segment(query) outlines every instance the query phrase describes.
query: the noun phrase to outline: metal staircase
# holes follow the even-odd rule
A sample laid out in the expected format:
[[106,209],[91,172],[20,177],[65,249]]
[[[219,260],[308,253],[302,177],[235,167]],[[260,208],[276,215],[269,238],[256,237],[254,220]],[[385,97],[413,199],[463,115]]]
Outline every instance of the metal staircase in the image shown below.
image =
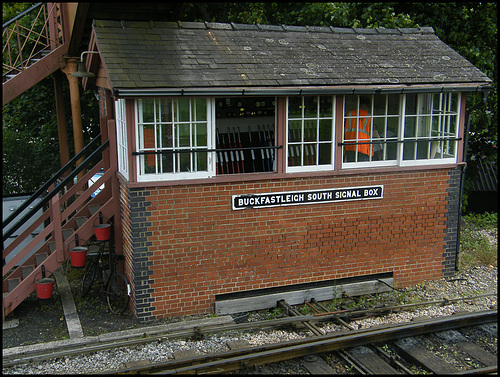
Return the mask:
[[67,54],[70,36],[67,20],[69,16],[67,8],[60,3],[38,3],[11,20],[3,24],[3,106],[60,68],[63,56]]
[[[53,272],[70,257],[70,248],[75,246],[75,239],[84,242],[94,234],[93,225],[100,212],[106,218],[112,219],[115,214],[115,206],[112,199],[112,188],[115,172],[113,168],[106,167],[109,155],[109,140],[99,145],[100,136],[94,140],[62,168],[3,222],[3,244],[7,245],[3,251],[3,318],[13,311],[17,306],[35,290],[35,280],[41,277],[42,266],[48,273]],[[10,237],[26,222],[32,223],[23,232],[13,239]],[[89,179],[102,170],[102,176],[92,185],[87,188]],[[74,179],[82,171],[87,173],[75,184]],[[29,241],[26,247],[19,250],[18,246],[26,240]],[[84,162],[76,166],[78,159],[87,155]],[[42,225],[43,229],[39,234],[32,233]],[[95,193],[101,185],[105,185],[96,195]]]

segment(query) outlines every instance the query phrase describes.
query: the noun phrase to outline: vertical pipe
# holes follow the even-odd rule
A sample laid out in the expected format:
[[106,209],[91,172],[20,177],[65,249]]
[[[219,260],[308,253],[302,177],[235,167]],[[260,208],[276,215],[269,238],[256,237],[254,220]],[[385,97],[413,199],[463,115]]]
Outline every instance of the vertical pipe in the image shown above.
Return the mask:
[[[75,155],[81,151],[84,147],[84,143],[82,121],[78,78],[70,75],[75,72],[76,72],[78,59],[74,58],[75,59],[69,59],[66,66],[63,71],[66,75],[69,82],[70,96],[72,116],[73,130],[74,143]],[[78,180],[82,179],[85,174],[85,170],[78,174]],[[77,162],[77,166],[81,164],[84,160],[85,156],[82,156]]]
[[58,134],[60,154],[61,168],[70,160],[69,154],[69,150],[67,134],[67,127],[64,108],[64,100],[62,86],[62,75],[60,70],[54,72],[53,78],[54,82],[55,99],[56,111],[58,130]]

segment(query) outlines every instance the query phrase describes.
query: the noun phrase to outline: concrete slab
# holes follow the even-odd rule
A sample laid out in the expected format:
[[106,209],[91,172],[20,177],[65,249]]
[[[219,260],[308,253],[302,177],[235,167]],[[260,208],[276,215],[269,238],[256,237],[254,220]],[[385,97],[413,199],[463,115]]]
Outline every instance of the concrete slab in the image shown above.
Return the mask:
[[344,293],[352,297],[366,294],[386,292],[391,290],[390,286],[393,284],[393,278],[385,278],[383,279],[366,281],[362,282],[334,285],[318,288],[302,289],[291,291],[246,297],[233,299],[221,300],[215,302],[215,311],[217,315],[230,314],[271,308],[276,306],[279,300],[285,300],[288,304],[293,305],[302,304],[305,300],[309,301],[313,298],[318,301],[323,301],[341,297]]
[[3,330],[15,328],[19,326],[19,320],[17,319],[14,319],[10,320],[3,322]]
[[83,331],[76,308],[75,304],[69,283],[67,279],[62,270],[62,266],[55,271],[54,275],[56,279],[58,290],[60,294],[63,309],[66,321],[68,331],[70,339],[81,338],[84,336]]

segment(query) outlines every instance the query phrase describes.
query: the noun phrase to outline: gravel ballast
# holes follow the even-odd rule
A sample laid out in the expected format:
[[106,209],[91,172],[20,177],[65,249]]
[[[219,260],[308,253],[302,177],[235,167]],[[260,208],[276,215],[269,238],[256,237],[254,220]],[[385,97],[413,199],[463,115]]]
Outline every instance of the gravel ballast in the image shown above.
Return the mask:
[[[156,362],[172,360],[175,351],[193,349],[201,354],[228,351],[227,342],[243,339],[256,346],[312,336],[307,330],[295,331],[276,330],[267,332],[261,331],[236,332],[207,335],[204,340],[166,340],[139,346],[129,347],[63,358],[2,369],[4,374],[81,374],[99,372],[124,367],[130,363],[145,360]],[[481,295],[497,292],[497,266],[482,266],[458,273],[453,278],[427,282],[391,293],[405,303],[412,303]],[[411,310],[390,314],[383,317],[373,317],[349,322],[355,329],[367,328],[383,324],[407,322],[423,317],[428,318],[449,315],[456,313],[495,309],[497,305],[497,295],[477,299],[454,302],[449,304],[418,307]],[[286,373],[306,373],[299,363],[291,361],[272,366],[266,366],[265,372],[273,374]],[[328,332],[346,330],[337,324],[325,323],[318,325]],[[266,319],[267,312],[251,312],[248,321]],[[496,344],[490,346],[496,354]]]

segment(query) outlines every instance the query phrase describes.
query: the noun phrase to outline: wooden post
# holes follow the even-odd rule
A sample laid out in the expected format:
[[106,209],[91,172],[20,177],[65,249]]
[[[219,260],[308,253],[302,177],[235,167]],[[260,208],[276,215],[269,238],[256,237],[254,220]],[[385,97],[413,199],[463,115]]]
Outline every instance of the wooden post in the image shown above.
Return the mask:
[[[71,74],[77,71],[78,58],[72,58],[67,61],[66,67],[62,69],[66,75],[69,82],[70,95],[72,115],[73,131],[75,155],[81,151],[84,147],[84,143],[82,122],[79,87],[77,77],[72,77]],[[78,181],[85,175],[85,171],[83,171],[78,174]],[[77,161],[77,165],[81,164],[84,160],[84,155]]]
[[62,86],[62,74],[59,70],[53,73],[55,96],[56,112],[58,128],[58,134],[60,154],[61,167],[65,165],[70,159],[69,154],[69,150],[67,132],[67,127],[64,108],[64,100]]
[[[53,232],[54,240],[56,245],[55,249],[56,257],[57,262],[64,262],[64,242],[62,233],[61,214],[59,195],[55,195],[49,202],[51,213],[51,221],[54,226]],[[49,192],[54,189],[54,184],[52,184],[49,189]]]

